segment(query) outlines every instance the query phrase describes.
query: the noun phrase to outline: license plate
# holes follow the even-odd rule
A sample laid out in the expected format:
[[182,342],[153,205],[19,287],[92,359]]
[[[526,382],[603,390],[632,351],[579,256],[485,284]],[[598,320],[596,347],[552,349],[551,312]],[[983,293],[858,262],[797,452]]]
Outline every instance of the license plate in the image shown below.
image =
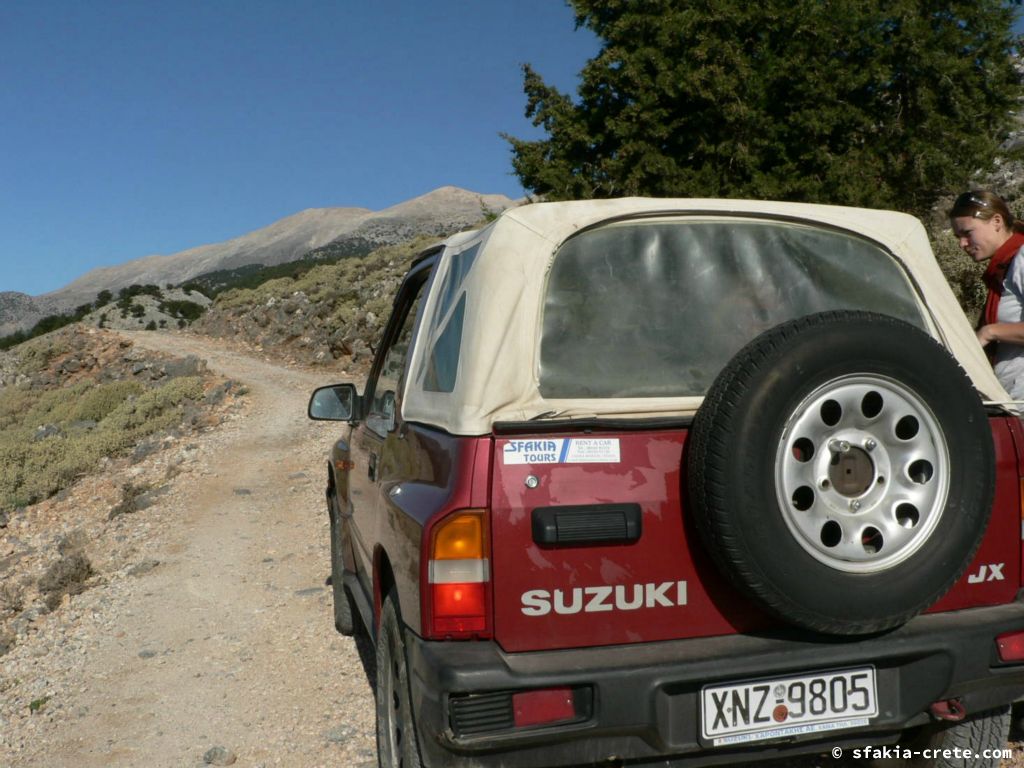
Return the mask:
[[867,725],[870,718],[878,715],[878,709],[874,668],[868,667],[722,685],[706,686],[702,689],[701,716],[702,737],[716,746],[802,735]]

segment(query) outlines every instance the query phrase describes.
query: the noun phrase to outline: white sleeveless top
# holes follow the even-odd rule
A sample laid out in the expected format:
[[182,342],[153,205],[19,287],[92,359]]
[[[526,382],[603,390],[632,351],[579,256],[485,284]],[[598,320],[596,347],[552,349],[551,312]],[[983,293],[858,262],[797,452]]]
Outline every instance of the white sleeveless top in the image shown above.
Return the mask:
[[[1024,322],[1024,247],[1022,247],[1013,258],[1005,276],[997,314],[997,321],[1003,323],[1017,323]],[[1024,400],[1024,345],[998,342],[994,370],[998,378],[1013,399]]]

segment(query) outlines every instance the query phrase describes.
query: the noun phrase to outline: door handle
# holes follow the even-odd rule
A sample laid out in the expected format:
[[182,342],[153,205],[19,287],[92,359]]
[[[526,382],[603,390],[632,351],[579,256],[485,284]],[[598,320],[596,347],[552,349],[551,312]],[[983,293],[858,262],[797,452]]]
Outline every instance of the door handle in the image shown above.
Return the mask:
[[372,481],[376,481],[377,471],[377,454],[373,453],[370,453],[368,463],[368,476]]

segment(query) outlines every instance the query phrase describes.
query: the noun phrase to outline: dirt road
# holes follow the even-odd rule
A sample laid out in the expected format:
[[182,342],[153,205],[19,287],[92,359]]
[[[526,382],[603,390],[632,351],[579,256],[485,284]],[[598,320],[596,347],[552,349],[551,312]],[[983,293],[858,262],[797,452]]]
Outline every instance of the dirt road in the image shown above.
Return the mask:
[[206,359],[211,369],[248,386],[247,415],[190,441],[188,461],[157,505],[131,516],[130,525],[144,527],[133,568],[113,574],[40,622],[28,640],[0,659],[0,690],[31,681],[41,693],[25,711],[0,715],[0,766],[133,766],[198,766],[208,762],[246,766],[376,766],[373,708],[368,672],[355,642],[334,633],[331,620],[327,523],[322,500],[322,464],[333,427],[309,422],[304,414],[308,392],[324,378],[225,350],[220,342],[186,334],[130,333],[136,345],[178,355],[190,353]]

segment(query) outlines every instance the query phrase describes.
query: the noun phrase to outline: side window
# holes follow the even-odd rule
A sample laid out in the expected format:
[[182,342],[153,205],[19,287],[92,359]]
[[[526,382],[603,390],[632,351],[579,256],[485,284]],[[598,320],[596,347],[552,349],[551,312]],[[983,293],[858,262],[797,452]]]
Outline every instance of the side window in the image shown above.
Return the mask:
[[450,393],[454,391],[457,375],[460,355],[466,299],[467,294],[463,293],[451,315],[444,329],[434,344],[427,362],[427,368],[423,383],[423,389],[428,392]]
[[425,281],[417,288],[417,294],[403,319],[401,329],[385,353],[384,361],[376,381],[366,418],[367,427],[381,436],[386,436],[396,425],[397,410],[405,377],[406,366],[410,357],[414,331],[424,289]]
[[427,345],[416,374],[417,381],[421,383],[425,392],[449,393],[454,391],[457,378],[463,331],[463,323],[467,298],[464,283],[474,264],[480,247],[478,243],[452,256],[439,291],[439,299],[429,319],[429,331],[423,334],[424,341]]

